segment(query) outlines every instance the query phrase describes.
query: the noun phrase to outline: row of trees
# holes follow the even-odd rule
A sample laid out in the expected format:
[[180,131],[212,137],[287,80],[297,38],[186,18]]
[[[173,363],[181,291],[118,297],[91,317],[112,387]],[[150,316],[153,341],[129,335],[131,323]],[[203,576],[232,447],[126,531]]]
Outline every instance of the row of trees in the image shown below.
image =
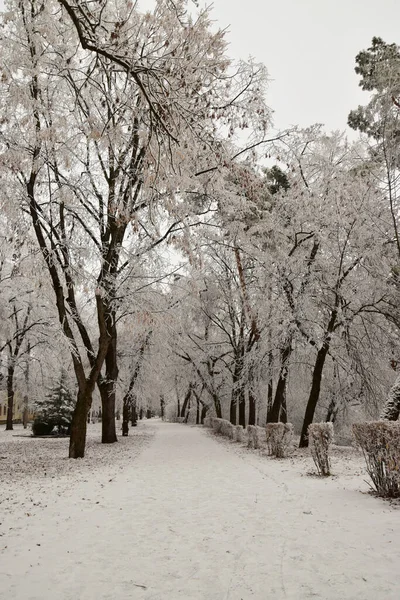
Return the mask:
[[[130,1],[9,0],[2,18],[0,152],[2,253],[0,291],[3,316],[2,349],[9,407],[8,426],[12,426],[12,402],[15,371],[26,390],[59,374],[69,361],[77,396],[71,431],[69,456],[84,456],[87,417],[96,388],[101,399],[103,443],[116,442],[115,413],[117,395],[124,407],[125,423],[138,395],[143,404],[174,402],[181,417],[194,405],[199,422],[210,409],[241,424],[287,419],[288,411],[303,413],[301,443],[305,446],[307,428],[320,408],[331,421],[354,403],[373,415],[390,381],[390,362],[398,347],[398,266],[396,121],[398,117],[397,92],[372,74],[368,89],[377,89],[376,96],[390,97],[391,128],[376,132],[374,126],[383,117],[384,101],[350,116],[351,124],[367,132],[370,140],[351,145],[338,133],[327,136],[320,127],[290,131],[269,139],[270,112],[264,101],[265,68],[252,62],[233,64],[227,55],[224,33],[213,30],[208,9],[199,9],[185,1],[158,0],[153,11],[143,13]],[[398,49],[378,41],[369,52],[384,80],[388,62],[399,60]],[[363,54],[357,58],[363,82],[372,71]],[[54,369],[54,353],[60,367]]]

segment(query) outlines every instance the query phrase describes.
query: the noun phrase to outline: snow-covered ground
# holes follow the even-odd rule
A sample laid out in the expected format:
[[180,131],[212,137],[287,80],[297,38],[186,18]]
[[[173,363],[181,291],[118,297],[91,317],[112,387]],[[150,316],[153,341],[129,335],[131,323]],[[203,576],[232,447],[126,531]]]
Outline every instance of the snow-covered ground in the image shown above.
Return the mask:
[[362,458],[352,449],[336,449],[333,463],[334,477],[322,479],[306,474],[314,468],[309,454],[297,452],[289,459],[275,460],[199,428],[150,420],[141,424],[115,446],[103,446],[98,442],[99,426],[90,426],[87,459],[72,461],[66,459],[68,440],[31,439],[22,429],[0,433],[0,598],[11,600],[244,600],[269,600],[318,598],[322,600],[399,600],[400,507],[368,495]]

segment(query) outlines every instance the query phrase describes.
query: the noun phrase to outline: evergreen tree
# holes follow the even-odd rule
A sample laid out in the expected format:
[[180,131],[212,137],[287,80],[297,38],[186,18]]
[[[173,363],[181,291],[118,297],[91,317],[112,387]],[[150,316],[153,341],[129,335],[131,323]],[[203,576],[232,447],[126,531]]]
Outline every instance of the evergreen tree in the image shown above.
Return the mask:
[[58,433],[69,433],[71,425],[73,412],[75,407],[75,399],[74,395],[68,387],[66,374],[63,370],[57,383],[46,396],[45,400],[37,404],[36,417],[35,422],[40,422],[48,424],[48,426],[57,427]]

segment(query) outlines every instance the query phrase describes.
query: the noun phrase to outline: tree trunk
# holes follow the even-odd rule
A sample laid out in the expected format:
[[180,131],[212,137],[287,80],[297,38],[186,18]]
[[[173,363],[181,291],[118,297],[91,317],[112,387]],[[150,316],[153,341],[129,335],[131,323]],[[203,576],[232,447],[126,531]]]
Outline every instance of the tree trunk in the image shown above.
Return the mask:
[[287,423],[287,401],[286,390],[287,386],[286,385],[284,394],[283,396],[281,408],[279,420],[283,423]]
[[91,405],[91,395],[85,390],[83,391],[78,391],[76,404],[72,420],[69,449],[69,458],[84,458],[85,449],[87,426],[87,415]]
[[123,406],[123,410],[122,431],[122,436],[124,437],[128,436],[129,432],[129,417],[130,407],[128,402],[124,399]]
[[162,394],[160,397],[160,415],[162,420],[165,420],[165,402],[164,397]]
[[242,425],[245,429],[246,425],[246,402],[244,389],[242,385],[239,387],[238,394],[238,405],[239,421],[239,425]]
[[232,396],[230,404],[230,422],[234,425],[238,424],[237,423],[237,410],[236,399],[232,393]]
[[399,419],[400,413],[400,376],[398,376],[394,384],[389,392],[386,402],[379,418],[383,420],[388,420],[395,421]]
[[14,374],[14,364],[10,361],[11,364],[8,365],[7,376],[7,411],[6,430],[13,430],[13,423],[14,401],[14,390],[13,386]]
[[329,348],[329,342],[327,339],[322,347],[318,352],[313,372],[311,389],[305,413],[299,447],[301,448],[308,447],[308,427],[313,421],[315,410],[319,399],[321,386],[322,374],[327,355]]
[[102,443],[108,444],[117,442],[115,416],[116,394],[116,388],[118,376],[117,351],[117,332],[115,322],[115,315],[112,311],[111,317],[112,323],[110,335],[111,337],[107,350],[105,361],[105,380],[100,376],[97,383],[101,397],[102,407]]
[[248,421],[248,425],[256,425],[256,399],[253,391],[250,386],[249,393],[249,410]]
[[270,410],[267,415],[267,423],[275,423],[279,422],[282,406],[285,402],[286,390],[288,375],[288,362],[292,352],[291,339],[281,352],[281,366],[278,380],[276,388],[274,401]]
[[136,406],[136,397],[134,397],[132,402],[131,413],[131,425],[133,426],[137,426],[137,418],[138,418]]
[[190,383],[183,402],[180,414],[179,416],[182,418],[184,418],[186,414],[187,407],[192,393],[192,383]]
[[102,407],[102,443],[113,443],[117,442],[115,416],[115,381],[103,381],[98,387],[100,392]]
[[208,410],[208,406],[207,406],[204,404],[203,404],[201,412],[201,422],[202,426],[204,424],[204,420],[206,416]]
[[217,418],[222,418],[222,409],[220,401],[217,393],[213,393],[212,395]]
[[268,421],[268,416],[272,410],[273,402],[273,354],[271,350],[268,354],[268,377],[267,400],[267,423]]

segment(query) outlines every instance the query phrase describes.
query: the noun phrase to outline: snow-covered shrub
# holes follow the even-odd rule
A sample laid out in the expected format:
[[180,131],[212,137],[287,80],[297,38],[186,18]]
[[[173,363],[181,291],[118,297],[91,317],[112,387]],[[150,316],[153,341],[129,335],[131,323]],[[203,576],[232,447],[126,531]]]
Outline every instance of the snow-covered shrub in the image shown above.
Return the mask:
[[43,436],[51,434],[54,428],[54,423],[50,422],[46,422],[42,420],[39,418],[35,418],[35,419],[32,425],[32,432],[34,436]]
[[232,438],[233,436],[233,431],[234,427],[230,422],[230,421],[223,419],[221,425],[221,434],[227,437]]
[[212,425],[214,433],[221,433],[222,423],[223,419],[215,417],[213,417],[212,420]]
[[212,417],[208,416],[204,418],[203,426],[204,425],[206,427],[212,427]]
[[245,431],[242,425],[236,425],[238,426],[234,426],[234,440],[241,443],[244,441],[244,431]]
[[175,422],[178,423],[185,423],[185,417],[176,417]]
[[253,425],[248,425],[247,429],[248,437],[248,447],[251,447],[257,449],[261,447],[262,441],[263,428],[258,427]]
[[367,471],[379,496],[390,498],[400,497],[400,422],[386,421],[376,421],[378,422],[359,423],[353,425],[353,432],[357,442],[361,448],[365,458],[367,467]]
[[269,454],[278,458],[282,458],[286,457],[291,446],[293,435],[293,423],[268,423],[266,426],[266,437],[268,450]]
[[333,439],[333,424],[329,422],[325,422],[323,423],[317,423],[311,424],[308,428],[309,445],[312,457],[317,468],[319,475],[326,476],[330,475],[330,461],[329,452]]

